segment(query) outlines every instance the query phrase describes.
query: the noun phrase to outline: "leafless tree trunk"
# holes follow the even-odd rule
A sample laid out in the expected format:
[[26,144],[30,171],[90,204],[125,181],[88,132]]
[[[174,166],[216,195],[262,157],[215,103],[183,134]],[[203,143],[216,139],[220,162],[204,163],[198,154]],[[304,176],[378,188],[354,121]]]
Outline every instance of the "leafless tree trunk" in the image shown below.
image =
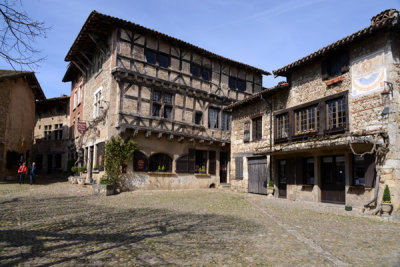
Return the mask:
[[45,38],[48,29],[43,22],[34,20],[28,16],[25,12],[16,10],[17,6],[22,6],[21,2],[14,0],[10,1],[6,0],[2,0],[0,3],[0,57],[14,69],[18,68],[23,69],[27,68],[32,69],[37,67],[39,62],[45,58],[41,55],[41,51],[35,48],[34,43],[36,39],[41,37]]

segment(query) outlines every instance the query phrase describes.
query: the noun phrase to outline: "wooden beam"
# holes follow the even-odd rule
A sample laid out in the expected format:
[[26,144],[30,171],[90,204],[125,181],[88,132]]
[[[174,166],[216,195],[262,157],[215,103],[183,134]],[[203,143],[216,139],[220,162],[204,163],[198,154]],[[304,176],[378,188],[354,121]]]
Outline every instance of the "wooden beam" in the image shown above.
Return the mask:
[[184,140],[184,137],[182,136],[178,138],[178,142],[180,142]]
[[83,51],[79,51],[80,53],[91,66],[95,65],[93,63],[89,58]]
[[157,138],[160,139],[161,138],[163,133],[161,131],[159,134],[158,132]]
[[105,57],[106,55],[106,54],[102,47],[101,46],[96,40],[93,35],[89,33],[88,35],[90,38],[95,44],[103,54]]
[[214,141],[210,140],[212,141],[209,141],[209,145],[213,144]]
[[137,129],[134,130],[134,135],[137,135],[139,132],[139,130]]
[[150,137],[151,135],[151,131],[147,131],[145,134],[145,137]]
[[168,139],[171,140],[175,137],[174,136],[172,133],[171,135],[169,135]]
[[223,148],[224,147],[226,143],[224,142],[220,144]]
[[206,140],[203,139],[199,140],[199,143],[204,143],[204,141]]
[[83,70],[79,65],[79,64],[72,60],[71,63],[73,63],[82,73],[84,77],[86,74],[85,70],[84,72]]

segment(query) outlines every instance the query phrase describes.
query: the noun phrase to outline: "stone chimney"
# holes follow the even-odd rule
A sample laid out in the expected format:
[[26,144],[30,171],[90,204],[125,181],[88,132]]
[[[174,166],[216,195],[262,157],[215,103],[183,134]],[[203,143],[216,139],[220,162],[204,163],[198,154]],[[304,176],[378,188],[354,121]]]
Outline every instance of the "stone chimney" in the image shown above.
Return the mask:
[[390,9],[386,10],[373,17],[372,16],[371,23],[372,27],[374,25],[379,24],[383,22],[388,19],[398,17],[399,15],[399,11],[395,9]]

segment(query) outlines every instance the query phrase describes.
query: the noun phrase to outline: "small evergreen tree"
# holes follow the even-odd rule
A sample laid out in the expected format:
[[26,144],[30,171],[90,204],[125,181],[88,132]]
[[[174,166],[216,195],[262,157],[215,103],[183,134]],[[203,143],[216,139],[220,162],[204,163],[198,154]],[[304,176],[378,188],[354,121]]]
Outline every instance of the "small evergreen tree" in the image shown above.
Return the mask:
[[137,147],[137,143],[132,140],[125,141],[121,136],[113,137],[105,143],[104,148],[105,153],[104,154],[103,159],[105,171],[105,175],[102,178],[111,184],[117,184],[118,180],[122,173],[122,166],[128,163]]
[[384,203],[391,203],[391,199],[390,192],[388,185],[387,184],[384,190],[382,201]]

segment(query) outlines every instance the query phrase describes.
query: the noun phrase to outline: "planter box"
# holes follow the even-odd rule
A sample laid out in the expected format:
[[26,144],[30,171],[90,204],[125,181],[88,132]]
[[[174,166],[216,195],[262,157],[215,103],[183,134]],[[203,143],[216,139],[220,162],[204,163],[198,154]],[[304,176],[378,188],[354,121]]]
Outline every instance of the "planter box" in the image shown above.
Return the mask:
[[381,207],[382,211],[383,214],[390,215],[390,214],[392,211],[393,207],[391,203],[381,203]]
[[92,184],[92,188],[93,194],[98,195],[106,196],[115,194],[114,193],[114,187],[113,185],[105,184]]
[[85,185],[85,178],[77,178],[77,183],[80,185]]

